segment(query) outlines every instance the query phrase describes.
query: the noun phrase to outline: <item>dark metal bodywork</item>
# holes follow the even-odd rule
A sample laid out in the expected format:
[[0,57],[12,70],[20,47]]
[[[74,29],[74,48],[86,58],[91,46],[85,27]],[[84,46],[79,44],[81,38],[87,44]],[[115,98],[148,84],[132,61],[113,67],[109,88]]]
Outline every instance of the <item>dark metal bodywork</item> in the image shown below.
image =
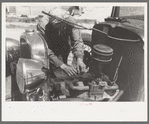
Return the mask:
[[113,79],[114,75],[113,75],[119,62],[121,57],[122,57],[122,61],[119,70],[119,76],[117,80],[118,84],[121,87],[119,88],[124,90],[124,94],[121,98],[122,102],[124,100],[128,100],[137,101],[141,99],[139,98],[143,99],[144,95],[144,78],[143,80],[144,74],[144,30],[137,27],[131,24],[127,21],[127,18],[123,18],[119,17],[119,15],[120,7],[113,7],[113,10],[110,18],[105,19],[105,22],[95,25],[94,28],[95,28],[101,31],[102,32],[93,31],[92,36],[92,46],[99,43],[107,45],[114,49],[113,61],[107,66],[104,67],[103,71],[108,75],[109,75],[111,80]]

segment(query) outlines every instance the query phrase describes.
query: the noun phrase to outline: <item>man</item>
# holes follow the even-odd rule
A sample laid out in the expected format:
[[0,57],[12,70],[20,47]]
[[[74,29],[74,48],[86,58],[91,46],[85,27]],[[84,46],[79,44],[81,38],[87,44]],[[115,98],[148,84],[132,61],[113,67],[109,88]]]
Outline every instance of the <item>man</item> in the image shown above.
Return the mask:
[[[86,66],[83,61],[84,49],[83,43],[79,29],[73,25],[71,25],[64,23],[64,22],[52,17],[46,16],[44,16],[39,22],[37,26],[37,30],[41,32],[47,42],[49,49],[49,58],[52,63],[57,67],[59,67],[66,72],[69,76],[76,75],[76,74],[81,72],[85,72],[86,68]],[[50,14],[65,20],[74,23],[76,23],[74,19],[64,10],[62,9],[57,8],[50,11]],[[69,53],[71,49],[76,59],[76,68],[72,66],[68,66],[67,63],[67,58]],[[60,55],[62,58],[62,62],[59,58]]]

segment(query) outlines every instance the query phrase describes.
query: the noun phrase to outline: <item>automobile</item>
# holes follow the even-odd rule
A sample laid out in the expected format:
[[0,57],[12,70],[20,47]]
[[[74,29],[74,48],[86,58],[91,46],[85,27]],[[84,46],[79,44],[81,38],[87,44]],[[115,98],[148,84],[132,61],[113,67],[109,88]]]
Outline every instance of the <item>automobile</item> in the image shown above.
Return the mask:
[[[14,57],[16,49],[10,50],[9,49],[14,46],[10,46],[10,41],[17,44],[17,55],[19,55],[14,59],[8,60],[12,57],[7,57],[7,66],[11,68],[11,74],[13,83],[12,88],[15,84],[15,91],[12,91],[12,101],[45,101],[47,97],[51,101],[94,101],[98,102],[107,101],[144,101],[144,33],[144,7],[140,6],[136,7],[128,6],[113,6],[113,8],[110,16],[106,18],[104,22],[96,23],[92,28],[88,28],[83,25],[77,24],[83,31],[81,31],[84,43],[85,44],[84,61],[87,66],[88,70],[85,74],[69,77],[68,76],[62,77],[55,76],[56,78],[51,77],[50,68],[48,57],[48,47],[45,40],[40,33],[32,29],[26,30],[20,37],[19,45],[15,40],[6,39],[6,41],[9,41],[9,45],[6,46],[8,51],[5,53],[8,55]],[[48,93],[48,96],[44,96]]]

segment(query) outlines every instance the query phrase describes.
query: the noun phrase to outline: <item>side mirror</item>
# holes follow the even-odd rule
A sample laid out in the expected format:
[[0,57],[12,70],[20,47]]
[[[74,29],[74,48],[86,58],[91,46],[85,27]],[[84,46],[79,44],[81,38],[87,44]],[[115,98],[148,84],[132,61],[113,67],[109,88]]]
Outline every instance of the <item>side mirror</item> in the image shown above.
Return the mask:
[[44,81],[45,81],[47,77],[45,72],[43,72],[42,67],[43,69],[43,65],[40,62],[36,60],[28,59],[20,58],[18,61],[16,74],[16,78],[19,89],[22,94],[26,94],[24,93],[32,91],[35,89]]

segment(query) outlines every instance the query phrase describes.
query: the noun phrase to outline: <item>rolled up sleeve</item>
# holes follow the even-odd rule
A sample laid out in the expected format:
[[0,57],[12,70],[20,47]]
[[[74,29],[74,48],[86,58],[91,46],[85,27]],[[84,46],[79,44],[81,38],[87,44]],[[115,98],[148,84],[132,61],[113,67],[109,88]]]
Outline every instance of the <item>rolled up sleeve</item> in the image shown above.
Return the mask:
[[84,52],[84,47],[83,40],[82,39],[80,30],[76,28],[73,28],[72,31],[72,37],[71,35],[72,39],[71,37],[72,48],[72,52],[73,52],[75,57],[78,58],[82,58],[83,60]]
[[[84,45],[81,34],[80,29],[75,26],[72,26],[71,35],[70,34],[72,48],[72,52],[73,52],[75,57],[78,58],[82,58],[83,60],[84,52]],[[69,21],[76,24],[76,23],[75,19],[71,18],[69,18]]]

